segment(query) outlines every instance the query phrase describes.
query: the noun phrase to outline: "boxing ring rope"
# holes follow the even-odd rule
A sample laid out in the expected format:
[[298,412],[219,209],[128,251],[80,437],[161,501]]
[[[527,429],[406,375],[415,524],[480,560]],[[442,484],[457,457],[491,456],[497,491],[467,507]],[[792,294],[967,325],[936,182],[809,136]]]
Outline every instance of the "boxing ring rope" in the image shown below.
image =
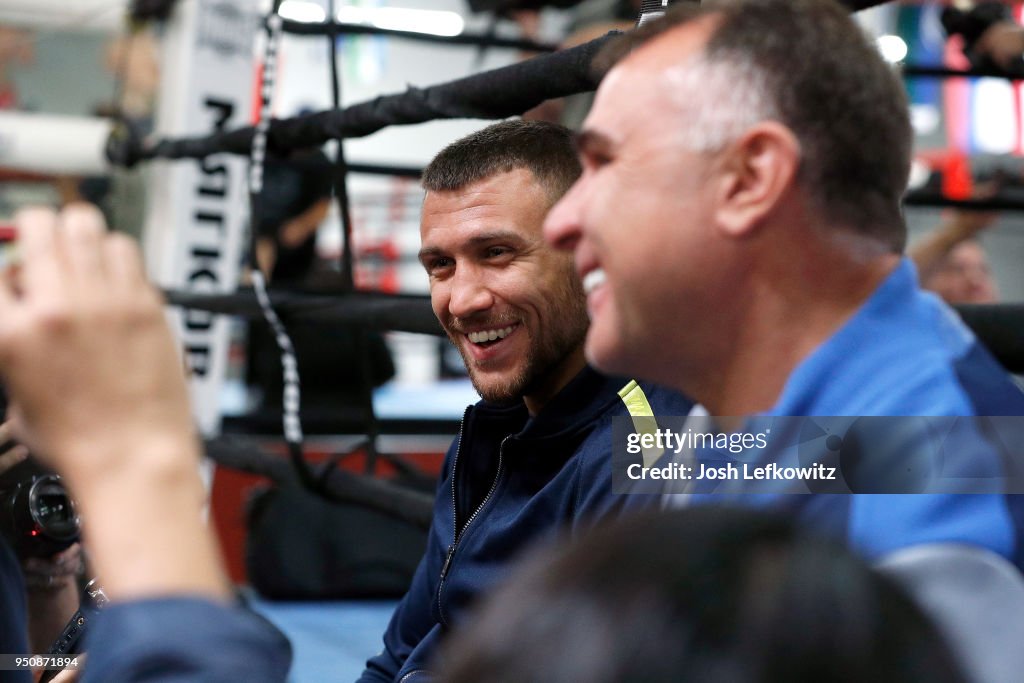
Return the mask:
[[[429,297],[414,295],[389,295],[361,292],[345,295],[320,295],[272,290],[270,298],[275,309],[290,320],[338,320],[374,330],[390,330],[439,335],[444,334],[430,307]],[[993,354],[1011,373],[1024,374],[1024,304],[963,305],[953,306],[965,322]],[[234,294],[214,295],[167,291],[168,304],[220,314],[255,318],[261,315],[252,289],[241,289]]]
[[968,70],[953,69],[941,66],[933,66],[916,64],[901,65],[900,70],[903,76],[909,78],[935,78],[939,79],[954,78],[995,78],[1016,81],[1024,80],[1024,75],[1012,74],[995,69],[975,68]]
[[[279,153],[302,147],[320,145],[330,140],[364,137],[389,126],[415,124],[444,119],[500,119],[522,114],[547,100],[592,91],[599,81],[589,68],[593,57],[617,32],[607,35],[573,48],[539,56],[511,65],[425,88],[410,87],[403,93],[383,96],[338,110],[329,110],[273,121],[268,132],[267,150]],[[111,162],[128,166],[149,159],[200,159],[215,153],[249,154],[253,139],[254,127],[247,126],[207,136],[144,141],[131,134],[113,138],[107,152]]]
[[935,190],[913,190],[904,196],[903,202],[905,206],[944,208],[953,208],[972,211],[1024,211],[1024,200],[997,196],[989,198],[969,199],[956,199],[948,197]]

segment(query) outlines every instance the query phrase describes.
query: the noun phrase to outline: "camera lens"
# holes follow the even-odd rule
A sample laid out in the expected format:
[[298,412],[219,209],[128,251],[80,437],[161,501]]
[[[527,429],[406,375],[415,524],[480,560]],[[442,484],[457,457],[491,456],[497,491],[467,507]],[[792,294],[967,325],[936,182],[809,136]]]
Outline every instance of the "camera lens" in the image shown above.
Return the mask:
[[0,477],[0,532],[9,542],[19,557],[49,557],[72,545],[79,538],[79,518],[74,504],[58,476],[43,470],[33,463],[31,459],[17,465]]
[[79,527],[77,515],[72,501],[56,475],[45,475],[34,481],[29,494],[29,507],[30,513],[40,532],[55,541],[73,541],[77,536]]

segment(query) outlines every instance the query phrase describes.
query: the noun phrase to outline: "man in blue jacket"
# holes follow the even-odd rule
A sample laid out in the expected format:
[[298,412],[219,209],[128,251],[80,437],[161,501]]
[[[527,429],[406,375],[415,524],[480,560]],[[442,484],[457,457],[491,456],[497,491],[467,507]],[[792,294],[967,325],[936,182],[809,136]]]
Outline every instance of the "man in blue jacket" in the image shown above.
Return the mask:
[[[838,448],[844,486],[824,490],[881,491],[870,495],[775,495],[788,482],[740,482],[749,492],[727,498],[733,503],[790,509],[803,523],[844,540],[894,573],[937,621],[961,661],[977,680],[1015,682],[1024,663],[1018,652],[1024,619],[997,606],[1019,604],[1024,588],[1011,563],[1024,567],[1024,500],[1020,477],[1024,395],[947,306],[919,289],[913,266],[902,254],[906,233],[900,206],[909,171],[912,136],[904,87],[844,9],[829,0],[721,0],[711,3],[678,3],[659,21],[643,26],[600,57],[608,70],[579,138],[584,175],[547,217],[546,236],[556,245],[572,250],[587,293],[591,324],[586,343],[587,359],[605,371],[634,373],[685,391],[728,428],[786,422],[800,416],[910,416],[910,420],[862,421],[887,426],[856,462],[843,456],[850,432],[835,434],[820,456]],[[718,490],[694,494],[686,489],[669,504],[686,505],[724,500]],[[927,472],[943,492],[919,495],[914,471]],[[932,449],[932,429],[958,436]],[[1009,425],[1008,438],[992,438],[994,424]],[[688,461],[696,468],[711,455],[703,448]],[[913,449],[891,448],[907,438]]]
[[[587,358],[599,368],[662,381],[696,398],[712,416],[763,416],[1024,416],[1024,396],[949,308],[919,289],[912,264],[902,255],[906,234],[900,203],[908,175],[912,136],[903,86],[842,8],[827,0],[724,0],[700,5],[681,2],[662,20],[639,29],[602,57],[611,65],[579,138],[584,175],[547,217],[546,234],[556,244],[572,251],[585,286],[592,323],[586,342]],[[1018,482],[1003,478],[1012,488],[975,495],[871,495],[739,497],[739,503],[782,505],[797,511],[804,520],[838,535],[875,560],[923,544],[950,543],[973,545],[1021,564],[1022,508]],[[946,448],[945,471],[975,468],[991,473],[1019,461],[1019,440],[1008,453],[978,433],[968,448]],[[913,488],[890,488],[884,477],[908,466],[898,457],[882,464],[882,476],[863,484],[893,493],[911,493]],[[684,504],[716,499],[713,494],[672,501]]]
[[583,292],[569,257],[545,244],[541,228],[548,209],[578,177],[580,168],[568,129],[542,122],[508,121],[487,127],[446,147],[425,170],[419,259],[428,273],[433,310],[464,360],[472,382],[484,401],[467,409],[459,434],[445,461],[426,552],[409,591],[397,609],[384,637],[384,650],[369,662],[361,681],[413,681],[425,678],[439,639],[462,618],[468,605],[507,574],[508,566],[524,546],[566,525],[572,532],[618,511],[630,498],[611,493],[611,425],[613,416],[685,415],[692,406],[680,396],[662,389],[596,373],[585,364],[582,347],[588,324]]

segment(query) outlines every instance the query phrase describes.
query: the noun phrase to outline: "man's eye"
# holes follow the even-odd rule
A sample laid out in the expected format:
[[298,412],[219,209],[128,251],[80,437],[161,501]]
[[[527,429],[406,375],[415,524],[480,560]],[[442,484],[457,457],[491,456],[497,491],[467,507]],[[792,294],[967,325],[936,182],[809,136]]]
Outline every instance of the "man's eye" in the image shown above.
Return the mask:
[[493,247],[487,247],[486,254],[488,258],[494,258],[503,256],[511,253],[511,250],[506,247],[495,246]]
[[429,275],[438,271],[443,270],[451,266],[453,263],[452,259],[445,257],[439,257],[428,260],[425,264],[425,268]]

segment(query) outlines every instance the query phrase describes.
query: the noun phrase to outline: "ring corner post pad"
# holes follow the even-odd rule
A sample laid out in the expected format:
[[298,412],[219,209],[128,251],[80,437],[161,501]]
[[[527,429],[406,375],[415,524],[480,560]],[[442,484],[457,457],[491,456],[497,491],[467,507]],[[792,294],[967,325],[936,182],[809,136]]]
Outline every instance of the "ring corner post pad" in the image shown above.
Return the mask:
[[[254,27],[258,24],[259,0],[196,0],[177,4],[164,29],[161,62],[167,67],[162,74],[155,128],[158,144],[149,143],[137,151],[146,159],[183,150],[168,149],[167,136],[182,136],[183,148],[198,135],[222,141],[249,121],[256,69],[253,52]],[[192,294],[231,294],[237,287],[247,215],[246,160],[229,154],[210,155],[198,163],[171,164],[153,169],[142,243],[148,272],[161,288]],[[205,437],[220,433],[219,399],[226,374],[231,331],[228,319],[205,312],[173,310],[168,314],[191,372],[189,379],[196,423]],[[205,486],[209,492],[214,472],[206,463],[201,469]]]

